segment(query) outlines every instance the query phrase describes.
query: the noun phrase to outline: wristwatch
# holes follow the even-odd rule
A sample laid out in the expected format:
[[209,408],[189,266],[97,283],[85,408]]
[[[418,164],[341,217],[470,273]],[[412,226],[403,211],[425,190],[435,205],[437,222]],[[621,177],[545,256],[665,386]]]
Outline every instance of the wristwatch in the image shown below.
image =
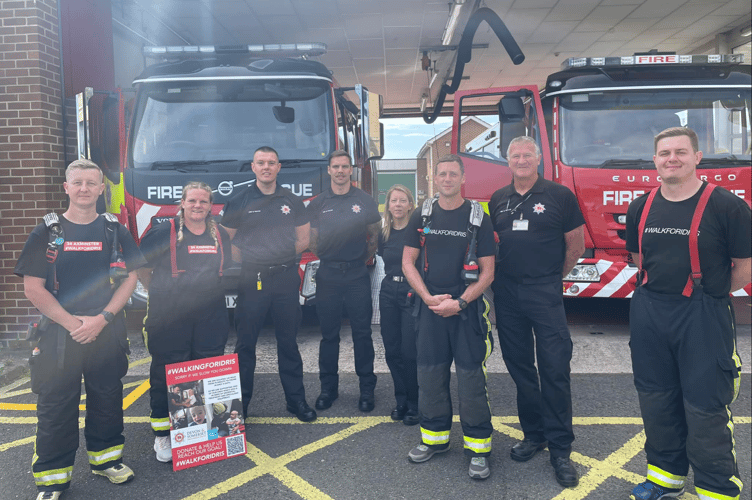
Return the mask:
[[112,322],[114,320],[115,316],[114,314],[108,311],[104,310],[100,313],[103,316],[108,324]]
[[458,298],[456,299],[459,305],[461,311],[467,308],[468,304],[465,300],[461,298]]

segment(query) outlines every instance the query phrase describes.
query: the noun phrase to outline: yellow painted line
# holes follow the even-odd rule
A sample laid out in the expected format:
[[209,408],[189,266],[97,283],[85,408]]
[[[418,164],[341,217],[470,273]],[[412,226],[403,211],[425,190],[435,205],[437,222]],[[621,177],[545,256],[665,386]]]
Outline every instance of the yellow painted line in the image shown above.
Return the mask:
[[[37,407],[37,404],[24,404],[4,403],[0,403],[0,410],[5,410],[28,411],[36,411]],[[86,404],[79,405],[79,411],[86,411],[86,406]]]
[[362,421],[336,433],[292,451],[275,459],[270,459],[264,462],[262,456],[254,452],[255,447],[249,444],[248,458],[253,460],[254,456],[262,462],[252,469],[216,484],[204,490],[195,493],[183,500],[208,500],[226,493],[266,474],[274,472],[284,467],[289,463],[344,439],[352,435],[377,425],[381,417],[362,417]]
[[[0,424],[15,424],[22,425],[37,424],[37,417],[0,417]],[[150,423],[150,418],[147,416],[124,416],[124,423]]]
[[[0,395],[0,399],[2,399],[29,394],[31,393],[31,388],[13,392],[10,392]],[[128,383],[123,385],[124,389],[140,385],[147,379],[143,379],[136,381]],[[82,394],[81,399],[82,403],[86,398],[86,394]],[[36,405],[34,405],[34,409],[36,409]]]
[[37,424],[37,417],[0,417],[0,424]]
[[302,498],[306,500],[333,500],[332,498],[292,472],[285,468],[274,473],[274,475],[280,482]]
[[17,380],[1,388],[0,389],[0,398],[6,397],[6,393],[11,390],[21,386],[30,381],[30,377],[24,377]]
[[[609,478],[615,476],[614,472],[620,469],[637,455],[644,448],[645,438],[644,431],[640,431],[620,448],[611,454],[604,460],[590,469],[585,475],[580,478],[579,484],[576,488],[564,490],[552,500],[581,500],[585,498],[604,482]],[[583,456],[578,453],[572,453],[571,458],[574,462],[583,463]],[[636,484],[643,480],[643,476],[638,476],[635,483]]]
[[26,438],[25,438],[8,443],[0,444],[0,452],[4,452],[9,449],[27,444],[33,443],[35,440],[35,436],[31,436]]
[[144,381],[137,388],[127,395],[123,400],[123,409],[125,410],[147,391],[150,387],[149,379]]
[[[329,496],[295,474],[285,467],[281,467],[274,472],[270,473],[283,484],[306,500],[333,500]],[[246,456],[252,460],[258,465],[273,462],[274,459],[253,445],[249,443],[248,452]]]
[[129,369],[146,363],[151,362],[152,358],[150,357],[146,357],[129,363]]
[[18,391],[3,393],[5,394],[0,395],[0,399],[5,399],[13,397],[18,396],[29,394],[32,392],[30,388],[26,389],[23,389]]
[[124,416],[124,423],[150,423],[150,417],[146,416],[134,416],[136,417],[130,416]]

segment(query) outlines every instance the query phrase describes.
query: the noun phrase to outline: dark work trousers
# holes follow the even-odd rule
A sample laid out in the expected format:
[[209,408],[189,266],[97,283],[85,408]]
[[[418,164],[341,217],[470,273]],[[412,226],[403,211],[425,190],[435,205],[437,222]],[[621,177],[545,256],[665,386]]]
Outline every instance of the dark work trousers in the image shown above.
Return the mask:
[[210,300],[198,299],[189,302],[202,305],[189,308],[181,305],[180,293],[185,295],[185,291],[177,289],[173,297],[164,297],[154,294],[150,294],[147,309],[147,314],[144,320],[144,334],[147,347],[152,357],[150,372],[150,397],[151,413],[150,420],[153,432],[156,436],[169,436],[170,426],[165,366],[170,364],[223,355],[229,332],[229,320],[224,297],[217,296]]
[[386,276],[382,282],[379,297],[380,320],[381,332],[385,350],[385,359],[390,371],[393,380],[396,402],[397,406],[406,406],[412,410],[418,410],[418,400],[416,332],[414,319],[412,315],[413,307],[407,303],[407,296],[410,286],[404,278],[402,282],[394,281],[391,276]]
[[354,349],[354,360],[356,373],[359,378],[361,395],[373,395],[377,378],[373,371],[374,355],[371,326],[372,308],[370,279],[367,268],[363,265],[343,270],[330,267],[323,262],[317,272],[316,308],[322,334],[319,355],[319,364],[321,387],[322,392],[333,394],[338,393],[338,362],[343,306],[346,310],[351,326]]
[[574,436],[572,425],[572,410],[570,380],[570,364],[573,346],[567,324],[562,295],[562,282],[560,277],[556,277],[553,282],[532,284],[519,284],[501,275],[495,279],[493,286],[498,335],[503,358],[517,389],[517,410],[524,436],[535,442],[548,441],[551,457],[569,457]]
[[[110,325],[106,326],[95,341],[88,344],[78,344],[63,327],[53,324],[43,334],[37,345],[39,352],[30,358],[32,391],[38,395],[37,408],[37,425],[35,451],[32,463],[32,470],[38,491],[60,491],[69,488],[76,453],[79,443],[78,422],[82,374],[86,392],[85,439],[90,465],[93,470],[103,470],[121,463],[124,440],[123,431],[123,387],[121,379],[127,373],[129,352],[124,317],[121,312]],[[57,365],[60,352],[58,341],[64,342],[63,367]]]
[[297,265],[291,265],[283,271],[272,275],[261,275],[261,290],[258,290],[256,272],[248,273],[249,278],[243,280],[243,287],[238,297],[238,304],[235,315],[235,324],[238,338],[235,351],[239,359],[243,406],[245,413],[252,398],[254,377],[256,362],[256,344],[268,312],[271,308],[277,345],[279,374],[287,403],[292,404],[305,400],[305,392],[303,382],[303,365],[297,342],[297,335],[302,315],[299,300],[300,278]]
[[694,470],[694,483],[698,493],[708,492],[728,498],[735,498],[740,494],[741,486],[734,448],[733,421],[728,406],[736,399],[739,389],[741,362],[736,351],[736,336],[733,313],[729,298],[717,299],[696,290],[691,297],[660,294],[638,287],[634,292],[630,309],[631,351],[635,386],[637,390],[645,429],[649,480],[673,488],[682,486],[690,464]]
[[[487,385],[485,362],[492,350],[491,325],[487,317],[491,306],[482,297],[470,303],[459,315],[443,318],[433,312],[418,297],[417,340],[417,351],[420,421],[422,440],[425,445],[441,450],[448,446],[453,414],[450,390],[451,365],[454,360],[458,384],[459,414],[464,436],[464,452],[471,456],[485,456],[490,455],[493,431]],[[460,296],[457,290],[433,290],[429,289],[432,294],[449,293],[454,297]]]

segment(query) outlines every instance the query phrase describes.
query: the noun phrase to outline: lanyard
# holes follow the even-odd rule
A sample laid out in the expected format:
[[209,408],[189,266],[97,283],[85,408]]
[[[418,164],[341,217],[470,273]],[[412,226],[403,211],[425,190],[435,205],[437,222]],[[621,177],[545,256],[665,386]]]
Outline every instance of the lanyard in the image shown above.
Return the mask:
[[[527,194],[528,195],[514,207],[510,209],[509,207],[510,205],[510,199],[507,200],[507,205],[506,209],[502,210],[497,214],[500,215],[507,212],[511,212],[510,216],[511,215],[513,215],[516,211],[523,203],[529,199],[532,194],[532,191]],[[521,216],[522,218],[522,213]]]

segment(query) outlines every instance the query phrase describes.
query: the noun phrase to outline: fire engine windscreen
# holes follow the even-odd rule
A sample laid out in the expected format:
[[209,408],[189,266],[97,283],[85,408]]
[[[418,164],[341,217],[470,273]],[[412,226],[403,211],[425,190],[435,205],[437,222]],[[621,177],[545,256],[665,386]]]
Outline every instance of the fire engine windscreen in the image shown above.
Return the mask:
[[729,167],[750,162],[750,90],[716,89],[668,90],[610,91],[569,94],[560,96],[560,120],[561,158],[564,164],[576,167],[653,169],[654,136],[666,128],[680,126],[690,127],[698,134],[700,148],[703,152],[703,159],[699,167],[714,168]]
[[254,152],[259,146],[270,146],[277,150],[281,160],[321,160],[332,151],[334,128],[330,87],[327,83],[301,79],[271,82],[262,80],[217,82],[174,82],[145,84],[138,101],[134,129],[132,133],[132,167],[146,169],[158,169],[174,167],[190,168],[191,162],[196,162],[201,170],[237,171],[251,160]]

